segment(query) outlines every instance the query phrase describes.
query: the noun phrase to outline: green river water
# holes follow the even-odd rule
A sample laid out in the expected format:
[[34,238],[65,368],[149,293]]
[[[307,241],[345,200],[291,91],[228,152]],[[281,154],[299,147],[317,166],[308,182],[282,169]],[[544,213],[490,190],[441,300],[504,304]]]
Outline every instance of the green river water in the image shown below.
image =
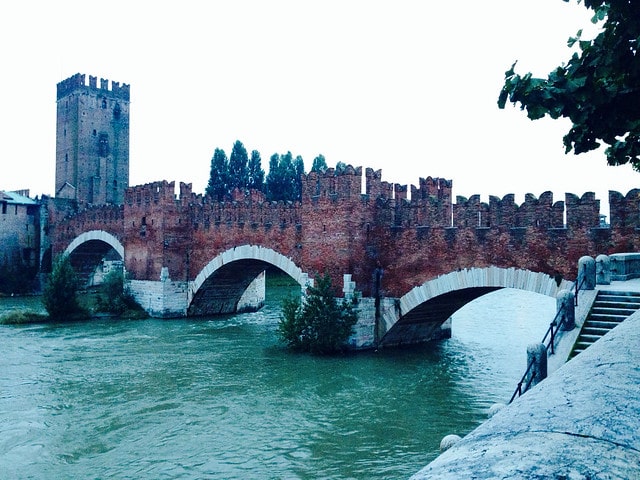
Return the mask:
[[[509,289],[494,292],[461,309],[453,318],[453,338],[413,348],[325,357],[289,353],[278,342],[276,332],[281,298],[285,293],[282,287],[268,289],[267,305],[260,312],[219,318],[123,320],[114,319],[50,325],[0,326],[0,479],[406,479],[437,456],[440,440],[448,434],[464,435],[483,422],[492,403],[508,401],[526,365],[526,345],[540,340],[555,312],[555,299]],[[35,303],[36,299],[0,299],[0,311]]]

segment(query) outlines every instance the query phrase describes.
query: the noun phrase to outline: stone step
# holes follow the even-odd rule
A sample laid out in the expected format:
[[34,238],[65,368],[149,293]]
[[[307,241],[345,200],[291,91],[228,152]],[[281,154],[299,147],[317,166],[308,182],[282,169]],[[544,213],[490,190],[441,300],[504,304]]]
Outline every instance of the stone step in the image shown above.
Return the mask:
[[599,296],[617,296],[622,297],[635,298],[640,299],[640,292],[619,291],[617,290],[607,290],[601,289],[597,291]]
[[579,349],[583,350],[587,348],[591,345],[593,344],[593,342],[579,341],[575,344],[574,350]]
[[617,326],[620,322],[616,321],[598,320],[593,319],[589,319],[585,324],[583,328],[590,328],[588,327],[600,328],[609,330]]
[[625,320],[629,315],[620,314],[622,315],[603,314],[594,313],[589,315],[588,320],[591,319],[599,321],[606,321],[615,322],[619,323]]
[[597,327],[590,325],[586,325],[582,328],[581,335],[594,335],[600,337],[604,336],[607,333],[612,329],[608,327],[605,328],[601,327]]
[[622,315],[629,316],[637,311],[637,309],[625,308],[613,308],[599,305],[595,305],[590,312],[593,314],[610,314],[618,316]]
[[634,312],[640,309],[640,304],[631,303],[615,302],[610,302],[594,302],[591,308],[619,309]]
[[601,338],[603,336],[598,334],[594,334],[582,333],[582,331],[579,338],[580,342],[583,342],[591,344],[594,343]]
[[640,294],[631,292],[604,291],[600,290],[597,295],[591,310],[575,343],[569,358],[574,357],[583,351],[631,315],[640,309]]

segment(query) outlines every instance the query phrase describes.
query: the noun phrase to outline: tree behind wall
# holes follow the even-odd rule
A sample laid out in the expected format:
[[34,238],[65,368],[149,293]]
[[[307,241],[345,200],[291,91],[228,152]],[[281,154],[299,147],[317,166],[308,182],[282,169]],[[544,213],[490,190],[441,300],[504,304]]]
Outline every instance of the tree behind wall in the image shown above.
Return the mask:
[[210,176],[206,190],[206,194],[210,196],[215,200],[219,201],[223,201],[228,194],[229,190],[229,166],[226,154],[223,149],[216,148],[211,161]]
[[248,172],[249,176],[248,181],[248,189],[253,190],[264,191],[264,185],[265,173],[261,165],[261,158],[260,153],[256,150],[251,151],[251,157],[249,161],[248,168]]
[[297,201],[301,200],[302,182],[301,176],[304,172],[304,163],[301,156],[297,156],[294,161],[291,151],[283,155],[273,154],[270,159],[269,168],[269,173],[266,179],[266,192],[267,200],[274,201]]
[[237,188],[243,190],[247,188],[249,181],[248,163],[249,161],[246,149],[242,143],[238,139],[234,144],[229,160],[228,167],[228,174],[229,180],[228,191],[231,192]]

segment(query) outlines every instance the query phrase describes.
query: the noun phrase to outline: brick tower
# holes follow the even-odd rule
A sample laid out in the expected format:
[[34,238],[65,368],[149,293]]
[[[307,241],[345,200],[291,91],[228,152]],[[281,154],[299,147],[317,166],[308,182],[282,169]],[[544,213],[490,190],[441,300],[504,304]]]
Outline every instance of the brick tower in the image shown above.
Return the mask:
[[55,193],[56,198],[76,199],[80,203],[97,204],[123,204],[124,194],[129,182],[129,111],[130,89],[128,84],[121,85],[117,82],[111,82],[111,89],[107,79],[101,79],[99,88],[96,77],[90,76],[88,86],[85,82],[85,75],[78,73],[57,84],[56,174]]

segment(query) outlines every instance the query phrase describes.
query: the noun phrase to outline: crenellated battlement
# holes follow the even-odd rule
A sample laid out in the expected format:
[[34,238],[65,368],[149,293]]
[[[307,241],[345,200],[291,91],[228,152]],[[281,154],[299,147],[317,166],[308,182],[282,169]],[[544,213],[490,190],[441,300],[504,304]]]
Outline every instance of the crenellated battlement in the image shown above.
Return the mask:
[[507,194],[501,199],[495,196],[490,196],[489,203],[481,202],[479,195],[474,195],[468,199],[461,196],[456,196],[456,203],[453,208],[453,226],[460,227],[493,228],[491,227],[522,228],[534,227],[543,228],[564,228],[564,201],[553,202],[553,193],[545,192],[538,198],[529,192],[525,196],[525,201],[519,205],[515,204],[515,194]]
[[610,222],[611,228],[632,229],[640,229],[640,189],[633,189],[623,196],[620,192],[614,191],[609,191],[610,217]]
[[360,200],[362,189],[362,167],[353,168],[350,164],[346,168],[338,170],[330,168],[323,172],[311,172],[303,176],[302,181],[302,202],[313,200],[325,199],[340,200]]
[[167,202],[172,203],[176,201],[175,194],[175,182],[169,182],[164,180],[131,187],[129,187],[125,192],[125,202],[128,206],[135,205],[139,205],[153,203],[157,204]]
[[100,85],[97,84],[97,77],[93,76],[88,77],[89,81],[87,83],[85,74],[76,73],[76,74],[62,81],[57,84],[57,99],[59,100],[65,96],[75,91],[84,91],[88,92],[93,91],[97,93],[105,94],[128,101],[130,100],[130,85],[113,81],[111,81],[111,88],[109,88],[109,79],[100,79]]
[[346,271],[351,272],[365,297],[373,293],[376,268],[384,268],[384,294],[399,296],[430,278],[463,268],[495,266],[506,268],[515,267],[571,279],[578,258],[595,252],[609,254],[640,249],[640,189],[631,190],[626,196],[610,191],[611,228],[602,228],[600,221],[600,202],[591,191],[579,196],[567,192],[564,201],[555,201],[552,192],[544,192],[538,197],[528,192],[520,204],[516,203],[514,194],[490,196],[488,202],[482,202],[480,195],[458,196],[452,202],[452,181],[435,177],[420,178],[417,187],[383,182],[381,172],[367,169],[363,185],[362,168],[345,167],[306,175],[302,178],[303,194],[300,202],[267,202],[261,192],[236,190],[228,201],[217,201],[208,195],[194,194],[191,183],[159,181],[127,188],[122,206],[105,205],[73,210],[71,203],[61,201],[48,215],[52,220],[53,254],[63,251],[72,240],[87,231],[104,231],[116,237],[124,247],[126,269],[132,279],[158,281],[167,269],[172,280],[191,281],[219,254],[246,245],[270,248],[311,274],[327,272],[336,280]]
[[[593,192],[586,192],[581,197],[567,192],[564,201],[554,201],[553,193],[548,191],[538,196],[527,192],[523,203],[517,204],[513,193],[502,197],[490,196],[488,202],[482,202],[479,195],[468,197],[458,196],[452,203],[452,181],[435,177],[419,178],[418,187],[410,185],[411,197],[407,196],[407,186],[382,181],[381,172],[366,168],[365,194],[362,193],[362,169],[349,166],[339,171],[329,169],[322,173],[313,172],[303,176],[303,202],[267,202],[262,192],[237,190],[230,201],[215,201],[205,195],[193,193],[192,184],[180,182],[178,196],[175,190],[175,182],[159,181],[127,188],[124,203],[130,208],[154,204],[181,210],[188,208],[201,225],[223,222],[244,222],[256,225],[292,223],[304,224],[303,212],[318,202],[357,201],[360,206],[349,207],[355,215],[353,208],[362,208],[362,218],[370,218],[380,227],[530,228],[561,229],[597,228],[601,226],[600,203]],[[612,228],[640,228],[640,189],[634,189],[624,196],[614,191],[610,192],[610,219]]]

